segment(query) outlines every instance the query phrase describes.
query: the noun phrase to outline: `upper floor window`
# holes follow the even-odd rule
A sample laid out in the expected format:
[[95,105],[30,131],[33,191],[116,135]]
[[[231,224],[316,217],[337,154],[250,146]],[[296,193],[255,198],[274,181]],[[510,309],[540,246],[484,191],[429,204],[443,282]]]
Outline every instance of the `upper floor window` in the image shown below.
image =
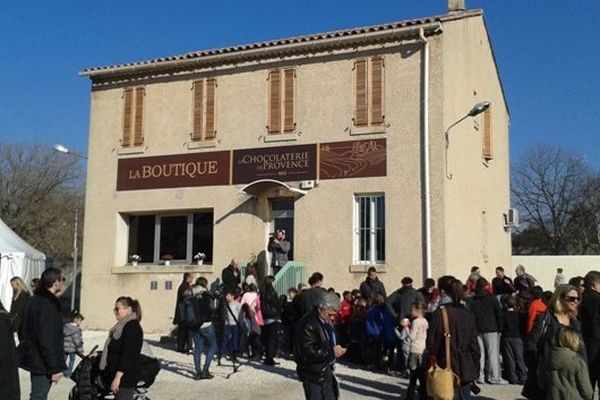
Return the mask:
[[492,109],[491,104],[488,109],[484,111],[483,116],[483,126],[482,149],[482,154],[485,160],[493,160],[493,147],[492,114]]
[[353,122],[355,126],[360,127],[382,125],[384,121],[384,95],[383,91],[384,85],[384,61],[383,57],[378,56],[367,59],[363,59],[355,61],[354,66],[354,115]]
[[136,87],[134,88],[126,88],[123,93],[124,106],[123,109],[123,129],[121,143],[122,147],[136,146],[140,146],[144,143],[143,120],[144,107],[145,87]]
[[385,262],[385,199],[382,193],[377,195],[355,195],[354,214],[354,261],[359,263],[372,264],[381,263]]
[[194,81],[192,89],[193,93],[193,115],[191,139],[194,141],[211,140],[215,138],[216,134],[216,95],[217,81],[213,78]]
[[268,118],[267,129],[269,134],[291,133],[294,132],[296,126],[295,119],[295,80],[296,76],[295,69],[277,69],[269,72],[268,81]]

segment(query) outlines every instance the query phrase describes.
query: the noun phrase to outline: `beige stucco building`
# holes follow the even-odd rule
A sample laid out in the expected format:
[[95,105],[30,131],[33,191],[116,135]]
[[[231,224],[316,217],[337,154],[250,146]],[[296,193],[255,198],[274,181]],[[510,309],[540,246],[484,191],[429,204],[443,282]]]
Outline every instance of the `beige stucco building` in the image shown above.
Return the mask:
[[[370,265],[376,266],[388,290],[397,288],[402,276],[412,276],[419,285],[425,277],[452,274],[465,279],[471,265],[479,265],[487,277],[497,265],[510,265],[510,232],[505,226],[509,206],[508,111],[482,11],[451,10],[446,15],[213,50],[202,51],[142,62],[83,70],[92,83],[81,307],[90,328],[108,328],[113,322],[112,308],[115,297],[126,294],[139,299],[145,311],[143,324],[146,331],[165,331],[171,326],[176,290],[183,272],[193,271],[214,281],[233,256],[247,262],[253,252],[267,271],[270,258],[266,251],[270,233],[283,227],[291,238],[293,259],[305,267],[305,277],[316,270],[325,274],[325,285],[342,290],[358,287]],[[451,128],[447,147],[444,131],[483,100],[492,104],[488,110]],[[199,252],[207,254],[203,265],[196,265],[192,257]],[[143,257],[139,265],[130,263],[133,253]]]

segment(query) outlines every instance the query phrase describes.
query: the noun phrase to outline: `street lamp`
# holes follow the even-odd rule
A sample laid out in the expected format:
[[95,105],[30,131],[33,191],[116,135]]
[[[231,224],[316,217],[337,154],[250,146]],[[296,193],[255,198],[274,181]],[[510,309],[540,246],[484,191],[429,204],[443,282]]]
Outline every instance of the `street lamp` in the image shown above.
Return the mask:
[[[71,296],[71,311],[75,310],[75,299],[76,292],[77,272],[78,248],[78,240],[77,242],[78,234],[78,210],[76,207],[75,212],[74,226],[73,249],[73,276]],[[55,144],[53,147],[54,150],[61,153],[66,154],[82,159],[86,160],[87,157],[72,151],[66,147],[61,144]]]
[[[457,125],[467,118],[476,116],[486,111],[490,106],[490,102],[484,101],[475,104],[469,112],[448,127],[445,132],[445,151],[446,171],[448,171],[448,149],[450,144],[449,137],[450,130]],[[448,179],[452,179],[453,175],[446,172],[446,176]]]

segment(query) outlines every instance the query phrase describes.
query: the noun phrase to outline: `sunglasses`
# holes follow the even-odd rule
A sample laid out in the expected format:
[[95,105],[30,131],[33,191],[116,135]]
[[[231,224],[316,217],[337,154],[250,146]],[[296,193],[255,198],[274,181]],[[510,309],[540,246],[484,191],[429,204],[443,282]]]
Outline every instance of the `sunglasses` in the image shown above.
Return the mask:
[[564,296],[563,299],[568,302],[580,302],[580,297],[576,296]]

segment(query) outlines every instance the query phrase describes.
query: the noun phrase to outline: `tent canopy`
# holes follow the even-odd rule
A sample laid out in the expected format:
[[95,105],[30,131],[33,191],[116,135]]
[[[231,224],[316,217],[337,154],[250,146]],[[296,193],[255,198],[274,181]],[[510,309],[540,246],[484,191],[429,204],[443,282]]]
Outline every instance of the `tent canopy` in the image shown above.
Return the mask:
[[40,277],[45,267],[45,255],[31,246],[13,231],[0,219],[0,299],[5,308],[9,310],[11,304],[12,294],[12,288],[9,281],[16,276],[20,276],[28,285],[33,278]]

